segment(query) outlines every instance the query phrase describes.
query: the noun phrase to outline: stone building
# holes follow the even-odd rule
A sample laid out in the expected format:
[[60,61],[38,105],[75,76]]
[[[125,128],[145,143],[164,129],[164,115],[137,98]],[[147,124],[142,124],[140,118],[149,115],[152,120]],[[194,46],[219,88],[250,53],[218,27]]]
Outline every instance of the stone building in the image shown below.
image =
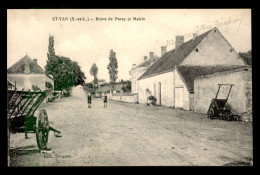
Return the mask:
[[[194,80],[198,77],[234,69],[240,70],[242,71],[245,64],[243,60],[235,50],[219,31],[216,27],[200,35],[194,34],[192,39],[184,43],[184,36],[176,36],[175,49],[169,51],[165,53],[140,76],[137,80],[138,88],[137,90],[140,103],[146,103],[148,95],[146,90],[149,90],[153,96],[157,97],[157,104],[177,108],[188,110],[193,110],[197,108],[197,101],[195,102],[194,96],[197,90],[194,86]],[[199,102],[204,104],[204,108],[209,108],[209,101],[203,101]],[[205,86],[209,85],[218,87],[216,83],[211,84],[205,83]],[[199,92],[203,91],[203,88],[198,91]],[[228,78],[224,81],[229,82]],[[204,109],[203,113],[205,113]]]
[[51,76],[46,74],[44,70],[37,64],[37,59],[33,59],[31,58],[27,55],[26,55],[18,61],[9,68],[7,70],[7,79],[12,82],[15,83],[16,87],[19,90],[23,90],[21,89],[27,90],[35,88],[42,90],[42,91],[47,89],[48,88],[52,87],[52,91],[54,87],[54,82],[52,77]]

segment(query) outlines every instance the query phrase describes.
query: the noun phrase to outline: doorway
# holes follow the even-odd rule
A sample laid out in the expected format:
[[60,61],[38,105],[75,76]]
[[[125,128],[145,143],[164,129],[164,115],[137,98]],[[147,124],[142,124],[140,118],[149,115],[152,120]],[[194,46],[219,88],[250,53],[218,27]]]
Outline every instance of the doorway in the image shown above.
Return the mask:
[[158,104],[161,105],[161,82],[159,82],[158,85]]

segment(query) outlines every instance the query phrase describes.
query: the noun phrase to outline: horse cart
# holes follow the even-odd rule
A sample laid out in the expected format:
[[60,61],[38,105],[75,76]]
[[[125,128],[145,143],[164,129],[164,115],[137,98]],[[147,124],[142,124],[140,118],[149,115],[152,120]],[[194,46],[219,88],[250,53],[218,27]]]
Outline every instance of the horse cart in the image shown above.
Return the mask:
[[[228,120],[228,121],[233,120],[239,120],[239,116],[237,115],[232,112],[231,111],[230,107],[227,102],[232,88],[235,85],[231,84],[218,84],[218,90],[215,98],[211,100],[211,104],[210,105],[207,113],[209,118],[211,119],[215,119]],[[229,86],[229,90],[227,95],[226,98],[219,99],[218,97],[220,89],[223,86]]]
[[27,139],[27,133],[36,133],[36,138],[37,144],[40,150],[51,150],[47,146],[48,141],[49,131],[53,131],[56,137],[60,137],[60,131],[57,130],[49,125],[49,122],[47,112],[45,109],[37,110],[40,105],[44,100],[51,92],[51,90],[40,91],[8,90],[8,102],[7,113],[8,135],[10,141],[10,132],[13,133],[19,132],[25,133],[25,139]]

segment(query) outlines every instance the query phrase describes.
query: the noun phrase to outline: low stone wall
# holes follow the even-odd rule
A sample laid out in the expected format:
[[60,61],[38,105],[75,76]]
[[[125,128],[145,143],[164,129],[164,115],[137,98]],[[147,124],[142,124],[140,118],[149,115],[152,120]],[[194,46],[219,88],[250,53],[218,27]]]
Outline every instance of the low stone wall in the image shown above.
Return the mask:
[[116,101],[120,101],[132,103],[138,103],[138,94],[111,94],[110,96],[109,94],[109,99],[112,100]]

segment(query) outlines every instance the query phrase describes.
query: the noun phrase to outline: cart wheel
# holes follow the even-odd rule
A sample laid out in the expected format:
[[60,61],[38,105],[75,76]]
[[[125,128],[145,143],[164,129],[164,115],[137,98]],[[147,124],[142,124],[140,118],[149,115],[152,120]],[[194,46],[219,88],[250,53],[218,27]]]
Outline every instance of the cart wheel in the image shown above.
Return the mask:
[[212,107],[209,111],[208,116],[210,119],[214,119],[214,113],[215,115],[214,110]]
[[42,109],[39,113],[38,117],[37,115],[36,128],[36,136],[37,144],[40,150],[47,149],[48,138],[49,132],[49,126],[48,117],[47,113],[45,109]]

